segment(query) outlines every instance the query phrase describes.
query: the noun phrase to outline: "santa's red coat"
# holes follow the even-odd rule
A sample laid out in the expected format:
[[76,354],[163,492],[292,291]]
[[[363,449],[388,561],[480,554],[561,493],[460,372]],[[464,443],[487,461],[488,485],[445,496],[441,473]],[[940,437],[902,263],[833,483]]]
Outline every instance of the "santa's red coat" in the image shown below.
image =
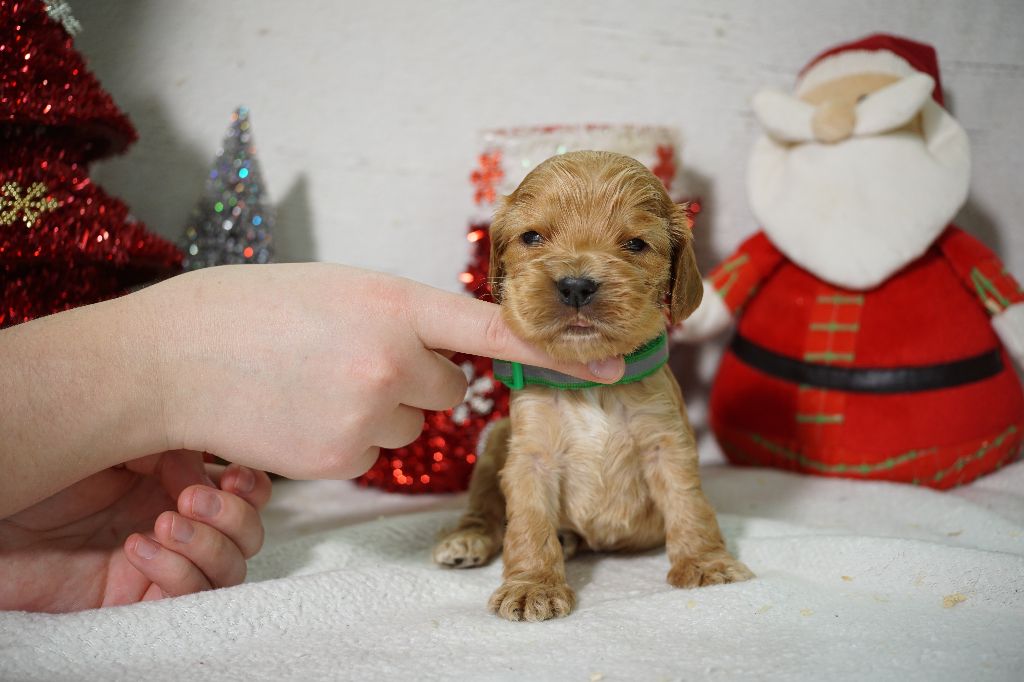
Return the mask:
[[872,290],[855,292],[833,286],[787,260],[762,232],[757,233],[709,275],[718,293],[738,318],[737,333],[747,341],[785,358],[815,365],[855,368],[912,368],[961,361],[987,353],[1000,355],[1003,366],[985,378],[956,386],[885,394],[819,388],[800,384],[766,372],[741,359],[733,349],[725,352],[711,396],[711,425],[726,455],[736,463],[781,467],[817,474],[893,480],[946,488],[968,482],[1017,458],[1024,429],[1024,397],[1015,371],[991,325],[988,316],[1024,299],[1024,294],[991,251],[958,228],[949,227],[925,254]]

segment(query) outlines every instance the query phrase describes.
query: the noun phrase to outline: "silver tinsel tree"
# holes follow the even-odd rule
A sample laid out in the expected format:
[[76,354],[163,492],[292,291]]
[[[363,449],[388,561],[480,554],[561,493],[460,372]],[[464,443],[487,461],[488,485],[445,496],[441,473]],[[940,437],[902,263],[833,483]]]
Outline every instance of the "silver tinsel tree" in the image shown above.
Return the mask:
[[249,109],[240,106],[235,112],[222,146],[218,151],[205,186],[204,193],[190,217],[183,235],[184,269],[191,270],[224,264],[265,263],[273,261],[271,238],[274,220],[273,209],[268,201],[253,142]]

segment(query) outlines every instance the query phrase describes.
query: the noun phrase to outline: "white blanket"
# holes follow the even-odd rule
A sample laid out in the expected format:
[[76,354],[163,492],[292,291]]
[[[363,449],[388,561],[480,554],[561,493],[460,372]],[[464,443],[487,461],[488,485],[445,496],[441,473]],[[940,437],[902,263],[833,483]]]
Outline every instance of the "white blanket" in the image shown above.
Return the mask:
[[[438,530],[454,519],[464,497],[399,497],[335,482],[279,484],[268,515],[268,547],[251,563],[249,582],[239,587],[145,604],[59,616],[17,613],[0,613],[0,679],[300,680],[343,679],[691,680],[695,679],[820,680],[971,680],[1024,679],[1024,461],[953,494],[912,487],[797,476],[766,470],[706,467],[703,479],[732,548],[760,577],[748,583],[677,591],[664,583],[668,565],[664,550],[634,556],[584,555],[568,563],[568,576],[578,595],[577,610],[567,618],[538,624],[505,622],[485,610],[487,598],[500,581],[500,562],[474,570],[443,570],[430,564],[429,549]],[[383,513],[393,516],[354,524]]]

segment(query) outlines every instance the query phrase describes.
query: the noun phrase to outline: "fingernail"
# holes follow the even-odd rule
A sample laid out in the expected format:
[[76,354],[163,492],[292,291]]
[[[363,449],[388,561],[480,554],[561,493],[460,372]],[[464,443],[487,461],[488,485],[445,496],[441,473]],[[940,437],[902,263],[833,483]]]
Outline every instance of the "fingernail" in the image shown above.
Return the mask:
[[235,481],[234,486],[238,492],[244,493],[248,493],[253,491],[256,482],[254,473],[249,469],[245,467],[238,467],[237,474]]
[[188,543],[193,537],[195,533],[195,529],[192,523],[186,519],[176,515],[172,520],[171,525],[171,535],[177,541],[183,543]]
[[624,374],[624,361],[619,357],[588,363],[588,368],[591,373],[599,378],[607,380],[618,380]]
[[154,558],[159,550],[160,547],[145,537],[139,536],[136,541],[134,551],[137,555],[144,559],[150,559]]
[[206,488],[197,488],[194,494],[192,507],[192,511],[195,515],[209,518],[217,515],[221,508],[221,501],[217,494]]

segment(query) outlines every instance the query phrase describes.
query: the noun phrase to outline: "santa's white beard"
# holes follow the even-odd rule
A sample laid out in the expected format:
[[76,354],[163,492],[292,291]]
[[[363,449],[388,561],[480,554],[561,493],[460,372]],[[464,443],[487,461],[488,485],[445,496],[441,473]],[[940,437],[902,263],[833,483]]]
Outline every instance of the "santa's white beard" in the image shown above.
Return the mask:
[[926,108],[925,132],[933,142],[930,150],[922,136],[907,131],[867,137],[855,137],[836,144],[803,143],[789,146],[764,135],[755,145],[748,172],[748,186],[752,208],[770,239],[793,262],[829,283],[849,289],[870,289],[924,253],[965,202],[969,183],[970,165],[966,133],[947,113],[936,106],[929,112]]

